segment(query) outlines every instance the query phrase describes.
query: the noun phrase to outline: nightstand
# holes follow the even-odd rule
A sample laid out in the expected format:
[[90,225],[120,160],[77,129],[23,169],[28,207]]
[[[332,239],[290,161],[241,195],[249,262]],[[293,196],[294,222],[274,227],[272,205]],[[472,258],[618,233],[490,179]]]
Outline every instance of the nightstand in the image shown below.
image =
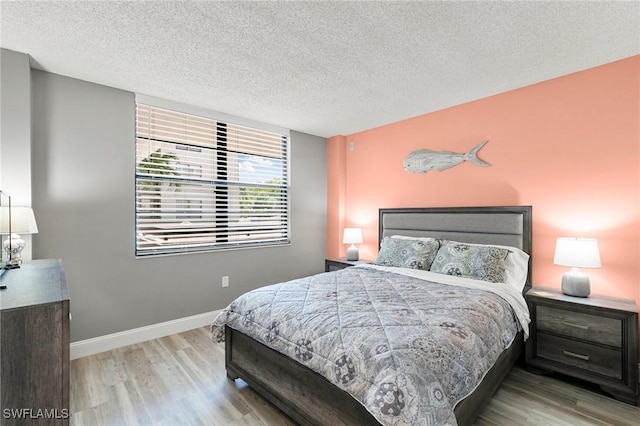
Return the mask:
[[601,296],[593,296],[586,298],[567,296],[556,290],[537,287],[527,292],[525,297],[531,313],[530,336],[526,343],[526,366],[545,371],[557,372],[597,384],[603,390],[617,399],[638,406],[638,309],[634,302],[625,300]]
[[326,258],[325,261],[325,271],[327,272],[334,271],[357,265],[371,263],[371,261],[367,260],[350,261],[345,258]]

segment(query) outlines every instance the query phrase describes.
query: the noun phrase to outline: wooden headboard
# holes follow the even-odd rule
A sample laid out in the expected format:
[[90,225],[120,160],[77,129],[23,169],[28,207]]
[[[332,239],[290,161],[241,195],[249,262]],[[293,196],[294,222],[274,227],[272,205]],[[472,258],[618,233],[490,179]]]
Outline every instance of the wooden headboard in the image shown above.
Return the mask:
[[493,244],[517,247],[530,255],[528,275],[525,290],[530,288],[532,280],[532,206],[493,206],[491,207],[446,207],[424,208],[391,208],[379,210],[379,243],[385,236],[402,235],[420,237],[430,237],[477,244]]

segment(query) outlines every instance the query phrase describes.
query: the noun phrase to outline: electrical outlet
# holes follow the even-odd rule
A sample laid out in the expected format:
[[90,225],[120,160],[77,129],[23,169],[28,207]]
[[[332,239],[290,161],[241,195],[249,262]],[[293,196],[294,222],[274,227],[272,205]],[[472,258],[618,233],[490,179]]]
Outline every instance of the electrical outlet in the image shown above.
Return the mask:
[[229,285],[229,276],[223,276],[222,279],[222,287],[228,287]]

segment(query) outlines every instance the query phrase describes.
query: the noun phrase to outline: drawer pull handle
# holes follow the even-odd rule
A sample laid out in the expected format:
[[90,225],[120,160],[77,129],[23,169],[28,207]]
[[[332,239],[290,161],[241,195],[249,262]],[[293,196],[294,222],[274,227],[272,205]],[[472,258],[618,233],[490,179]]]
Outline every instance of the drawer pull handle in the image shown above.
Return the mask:
[[578,354],[576,353],[564,350],[563,351],[564,355],[580,359],[585,361],[589,361],[590,357],[587,355]]
[[563,324],[568,326],[584,330],[589,330],[589,326],[578,324],[567,322],[563,322]]

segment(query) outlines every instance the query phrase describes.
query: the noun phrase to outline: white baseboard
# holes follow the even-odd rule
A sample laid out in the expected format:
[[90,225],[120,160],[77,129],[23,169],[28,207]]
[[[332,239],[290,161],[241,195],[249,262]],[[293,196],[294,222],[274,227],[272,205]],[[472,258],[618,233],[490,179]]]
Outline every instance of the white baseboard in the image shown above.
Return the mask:
[[72,360],[92,355],[121,347],[178,333],[209,325],[222,310],[218,310],[165,322],[89,339],[71,343],[70,348],[70,359]]

